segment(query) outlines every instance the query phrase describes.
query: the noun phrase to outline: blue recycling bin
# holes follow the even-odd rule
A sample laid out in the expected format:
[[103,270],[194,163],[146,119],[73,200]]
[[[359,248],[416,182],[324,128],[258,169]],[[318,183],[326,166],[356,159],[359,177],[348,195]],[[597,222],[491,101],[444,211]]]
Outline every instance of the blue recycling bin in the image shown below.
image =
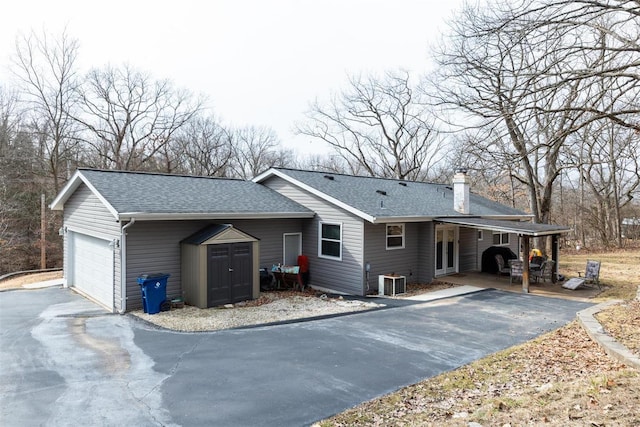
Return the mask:
[[162,273],[140,275],[137,279],[137,281],[141,288],[143,307],[144,312],[150,314],[155,314],[161,311],[162,304],[166,301],[166,291],[167,281],[170,275]]

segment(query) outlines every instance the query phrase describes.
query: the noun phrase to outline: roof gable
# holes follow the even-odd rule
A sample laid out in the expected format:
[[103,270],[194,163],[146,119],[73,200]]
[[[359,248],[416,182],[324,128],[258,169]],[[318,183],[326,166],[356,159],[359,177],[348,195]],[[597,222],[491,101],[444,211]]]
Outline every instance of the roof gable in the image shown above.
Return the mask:
[[439,217],[453,217],[476,216],[499,218],[529,218],[526,213],[490,200],[473,193],[470,194],[470,215],[464,215],[454,210],[453,197],[453,190],[450,185],[408,181],[393,179],[354,176],[330,173],[279,168],[273,168],[253,179],[257,182],[265,182],[269,177],[278,176],[322,198],[328,202],[341,207],[371,222],[387,222],[395,220],[410,221],[417,221]]
[[234,227],[230,224],[212,224],[198,231],[180,242],[185,244],[202,245],[244,242],[257,241],[258,239]]
[[57,210],[63,209],[64,204],[83,181],[110,209],[118,219],[152,219],[247,218],[306,217],[313,216],[313,212],[297,203],[266,187],[253,182],[235,179],[188,176],[133,172],[80,169],[51,204],[51,208]]

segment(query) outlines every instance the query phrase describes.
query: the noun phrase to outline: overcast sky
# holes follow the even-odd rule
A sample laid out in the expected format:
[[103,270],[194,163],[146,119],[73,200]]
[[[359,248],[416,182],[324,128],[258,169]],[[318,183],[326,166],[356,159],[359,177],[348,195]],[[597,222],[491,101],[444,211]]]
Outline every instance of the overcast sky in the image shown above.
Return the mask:
[[425,72],[429,66],[428,47],[445,27],[445,21],[463,0],[189,0],[171,1],[113,0],[100,2],[83,0],[18,0],[4,2],[0,12],[0,79],[10,79],[6,69],[15,48],[15,39],[18,32],[28,33],[31,29],[59,34],[65,26],[69,35],[80,40],[79,64],[82,70],[109,64],[118,66],[127,63],[158,78],[170,78],[179,86],[208,96],[213,111],[226,123],[237,125],[265,125],[273,128],[285,146],[295,148],[301,153],[322,152],[322,144],[293,134],[294,123],[303,119],[309,103],[316,98],[324,99],[344,85],[348,76],[402,68],[417,73]]

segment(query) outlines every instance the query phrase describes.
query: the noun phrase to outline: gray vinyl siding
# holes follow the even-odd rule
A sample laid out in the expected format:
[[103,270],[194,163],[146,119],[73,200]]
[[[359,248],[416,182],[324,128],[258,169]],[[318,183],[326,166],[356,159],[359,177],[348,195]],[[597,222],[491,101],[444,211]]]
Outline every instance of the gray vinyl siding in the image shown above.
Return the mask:
[[200,221],[150,221],[148,222],[137,222],[127,229],[127,271],[126,275],[127,289],[127,310],[142,309],[142,304],[140,288],[137,282],[137,277],[143,274],[162,273],[170,274],[167,284],[167,298],[170,299],[182,296],[181,280],[181,252],[180,241],[206,226],[208,222]]
[[[150,221],[146,222],[137,222],[127,229],[127,262],[128,266],[127,275],[127,310],[141,309],[142,305],[137,277],[142,274],[153,273],[166,273],[171,274],[167,286],[167,298],[174,298],[182,295],[181,271],[182,267],[180,241],[211,223],[206,221]],[[301,220],[271,220],[214,221],[217,223],[224,223],[231,224],[236,228],[260,240],[259,258],[260,266],[268,267],[282,261],[283,247],[283,233],[302,232]]]
[[478,263],[478,231],[475,229],[460,227],[459,230],[459,271],[462,272],[476,271],[481,269]]
[[[273,177],[263,183],[269,187],[315,212],[316,216],[312,220],[308,220],[303,223],[303,252],[309,257],[310,281],[311,285],[347,294],[362,295],[366,294],[364,272],[364,252],[363,248],[364,224],[362,219],[342,209],[337,207],[314,195],[290,184],[286,181],[278,177]],[[321,222],[341,223],[342,227],[342,259],[338,260],[319,257],[318,241],[319,237],[319,226]]]
[[378,276],[381,275],[394,273],[406,277],[408,283],[419,281],[419,273],[421,264],[429,261],[426,259],[420,259],[420,232],[421,224],[417,223],[405,223],[405,247],[396,249],[386,249],[386,224],[373,224],[365,222],[364,233],[365,231],[365,250],[364,255],[365,263],[370,263],[371,269],[368,281],[370,292],[377,293]]
[[418,229],[418,258],[420,262],[418,266],[418,272],[416,281],[420,283],[431,283],[435,275],[435,224],[432,222],[427,222],[425,223],[420,223]]
[[[260,240],[260,266],[269,268],[275,264],[283,263],[283,235],[286,233],[302,233],[303,231],[303,220],[299,219],[276,219],[272,220],[239,220],[231,222],[236,228]],[[307,237],[303,233],[303,245]]]
[[[492,230],[484,229],[483,232],[483,240],[479,241],[477,239],[478,230],[474,230],[476,234],[477,246],[477,255],[476,260],[477,266],[476,271],[480,271],[482,268],[482,255],[484,251],[493,245],[493,234]],[[509,238],[509,243],[508,247],[517,255],[519,255],[519,238],[517,234],[510,233]],[[501,245],[495,245],[498,246],[503,246]]]
[[[63,218],[64,226],[67,230],[106,239],[120,239],[120,224],[98,197],[85,185],[81,184],[69,198],[64,205]],[[113,275],[114,309],[119,311],[121,301],[120,282],[121,262],[119,249],[114,249],[114,268]],[[69,280],[70,259],[69,244],[70,232],[65,232],[63,244],[63,267],[65,279]]]

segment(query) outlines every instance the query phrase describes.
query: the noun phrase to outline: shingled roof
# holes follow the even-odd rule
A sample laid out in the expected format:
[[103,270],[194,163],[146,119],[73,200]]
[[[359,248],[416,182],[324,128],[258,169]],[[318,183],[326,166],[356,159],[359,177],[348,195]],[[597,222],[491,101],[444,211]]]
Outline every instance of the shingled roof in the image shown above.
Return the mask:
[[394,220],[422,220],[446,217],[481,217],[499,219],[527,219],[531,217],[524,212],[498,203],[473,193],[470,194],[470,213],[466,216],[454,210],[453,190],[450,185],[408,181],[393,179],[353,176],[340,174],[282,168],[273,168],[253,179],[257,182],[265,182],[273,176],[278,176],[328,201],[344,208],[359,216],[372,222],[388,222]]
[[312,217],[314,213],[305,207],[262,185],[249,181],[234,179],[173,175],[138,172],[79,169],[52,203],[51,208],[55,210],[62,210],[64,203],[81,184],[85,184],[105,205],[117,219],[151,219],[282,218]]

